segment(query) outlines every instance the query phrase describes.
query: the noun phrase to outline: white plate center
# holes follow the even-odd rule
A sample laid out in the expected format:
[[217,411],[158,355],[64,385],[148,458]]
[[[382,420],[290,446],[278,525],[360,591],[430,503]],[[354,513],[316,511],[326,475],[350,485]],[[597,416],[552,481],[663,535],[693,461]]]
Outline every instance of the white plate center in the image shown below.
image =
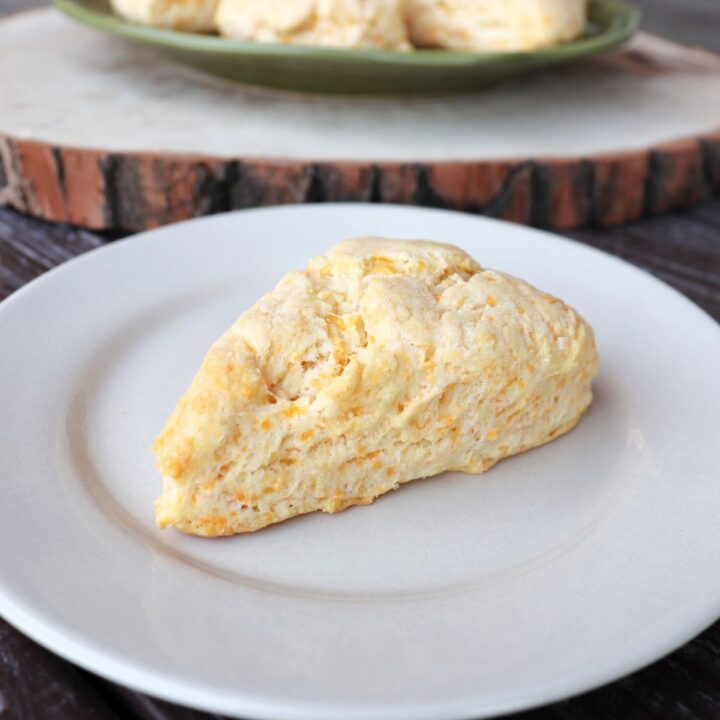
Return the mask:
[[585,540],[622,501],[637,469],[636,435],[621,389],[600,377],[595,404],[577,429],[567,436],[544,447],[502,462],[483,477],[452,473],[411,483],[369,505],[334,515],[313,513],[249,535],[210,540],[154,528],[153,503],[161,488],[149,446],[196,370],[207,347],[262,288],[242,287],[204,287],[179,299],[149,308],[101,345],[74,392],[67,427],[77,473],[108,513],[108,521],[126,524],[137,537],[176,556],[178,560],[234,581],[275,588],[284,592],[339,595],[351,597],[428,594],[512,580],[563,555]]

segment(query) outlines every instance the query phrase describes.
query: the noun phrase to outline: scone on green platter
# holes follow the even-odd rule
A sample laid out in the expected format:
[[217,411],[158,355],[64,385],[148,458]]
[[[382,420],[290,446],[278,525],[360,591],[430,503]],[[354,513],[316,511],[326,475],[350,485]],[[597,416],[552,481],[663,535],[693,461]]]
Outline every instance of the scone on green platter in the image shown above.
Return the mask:
[[573,40],[584,32],[587,22],[587,0],[404,0],[411,41],[417,46],[481,52],[508,51],[529,51],[552,46]]
[[226,37],[257,42],[365,49],[410,50],[403,7],[404,0],[220,0],[216,17],[216,24],[220,33]]
[[122,17],[133,22],[144,25],[188,32],[211,32],[215,30],[215,14],[219,0],[111,0],[112,6],[115,12]]

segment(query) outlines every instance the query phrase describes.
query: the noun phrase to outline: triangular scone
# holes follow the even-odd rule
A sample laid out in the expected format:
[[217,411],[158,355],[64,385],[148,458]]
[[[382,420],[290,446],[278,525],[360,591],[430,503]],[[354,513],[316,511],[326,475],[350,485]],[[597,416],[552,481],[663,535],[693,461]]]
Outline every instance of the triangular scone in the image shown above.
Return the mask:
[[337,512],[352,505],[364,504],[410,480],[452,470],[480,474],[505,457],[544,443],[572,429],[592,400],[591,383],[598,364],[592,330],[576,312],[557,299],[505,274],[483,269],[465,253],[451,245],[369,238],[346,241],[310,262],[307,270],[290,272],[238,320],[210,349],[200,370],[153,446],[165,486],[156,506],[158,524],[209,537],[251,531],[309,511]]

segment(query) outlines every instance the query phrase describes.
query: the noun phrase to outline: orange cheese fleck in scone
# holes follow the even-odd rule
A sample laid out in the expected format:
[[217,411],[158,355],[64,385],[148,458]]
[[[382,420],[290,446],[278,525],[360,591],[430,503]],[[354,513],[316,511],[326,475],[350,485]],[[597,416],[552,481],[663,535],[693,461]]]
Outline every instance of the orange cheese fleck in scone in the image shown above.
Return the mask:
[[305,512],[336,512],[352,505],[363,505],[406,482],[450,470],[481,474],[502,458],[549,441],[572,428],[592,401],[591,383],[598,365],[592,329],[572,308],[520,280],[481,267],[460,249],[443,244],[366,238],[344,242],[311,261],[305,271],[292,271],[240,318],[210,349],[196,377],[153,446],[164,487],[156,506],[157,524],[200,535],[217,536],[253,531]]

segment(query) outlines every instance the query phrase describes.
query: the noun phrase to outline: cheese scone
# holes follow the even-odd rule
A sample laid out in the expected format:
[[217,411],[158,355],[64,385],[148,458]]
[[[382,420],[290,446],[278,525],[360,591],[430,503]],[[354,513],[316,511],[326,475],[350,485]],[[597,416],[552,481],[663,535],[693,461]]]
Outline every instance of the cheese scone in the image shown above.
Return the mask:
[[405,0],[405,6],[411,40],[415,46],[476,51],[518,51],[538,49],[555,45],[575,39],[583,33],[587,20],[587,0]]
[[215,30],[214,18],[219,0],[111,0],[114,11],[119,15],[134,22],[145,25],[191,32],[210,32]]
[[221,0],[216,15],[216,24],[220,33],[228,37],[260,42],[352,48],[410,49],[402,6],[403,0]]
[[520,280],[479,266],[471,257],[453,246],[429,242],[369,238],[345,241],[310,262],[306,270],[289,272],[274,289],[243,314],[210,349],[201,368],[153,446],[165,486],[156,504],[156,523],[207,537],[253,531],[299,514],[315,511],[336,512],[353,505],[363,505],[406,482],[450,470],[481,474],[503,458],[547,442],[571,429],[592,401],[591,382],[598,364],[592,329],[571,307]]

